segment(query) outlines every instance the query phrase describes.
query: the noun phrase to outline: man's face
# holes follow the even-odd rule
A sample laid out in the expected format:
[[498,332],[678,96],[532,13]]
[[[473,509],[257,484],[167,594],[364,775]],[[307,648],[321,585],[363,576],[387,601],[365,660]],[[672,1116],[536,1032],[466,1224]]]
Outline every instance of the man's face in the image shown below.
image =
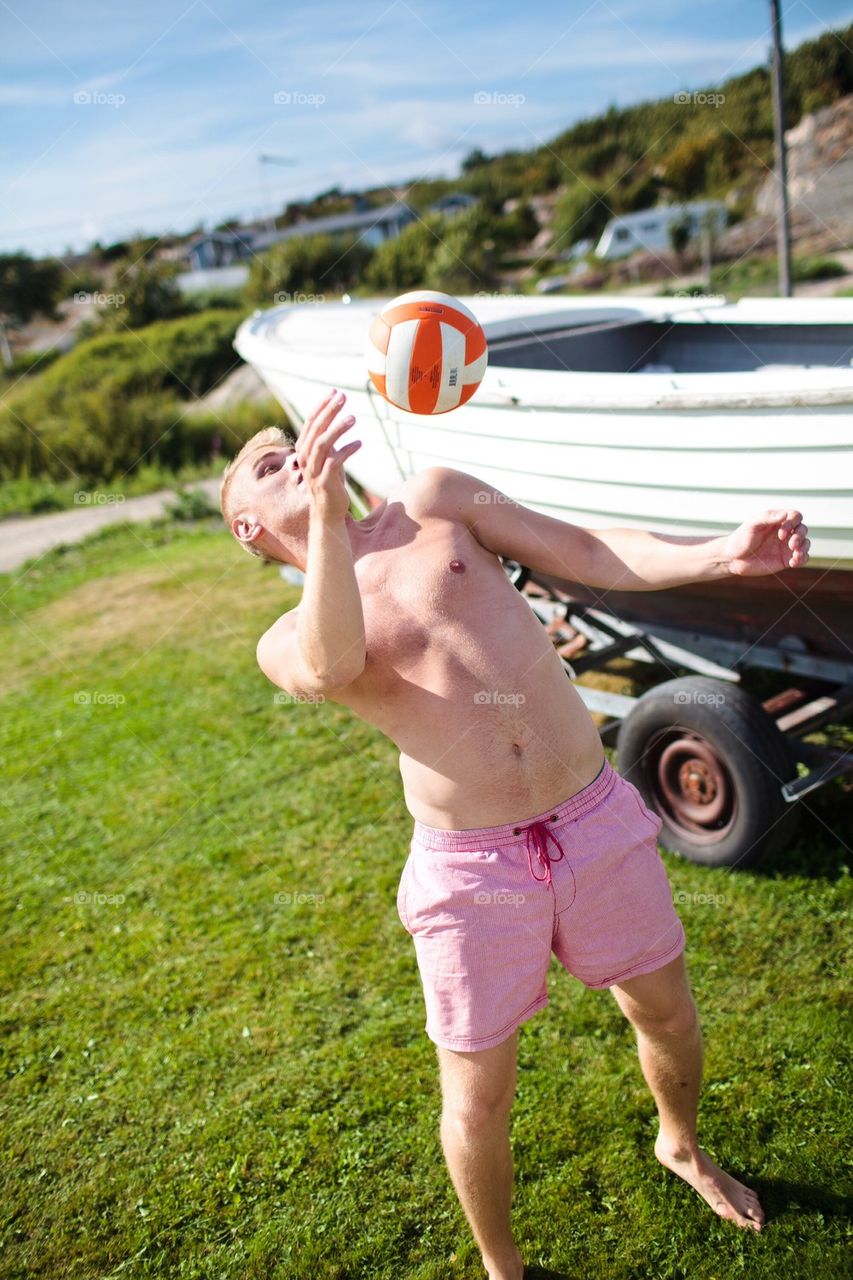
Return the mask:
[[289,443],[261,445],[244,460],[235,479],[238,514],[232,525],[237,536],[245,536],[248,529],[260,525],[276,536],[287,534],[288,530],[306,507],[305,488],[294,445]]

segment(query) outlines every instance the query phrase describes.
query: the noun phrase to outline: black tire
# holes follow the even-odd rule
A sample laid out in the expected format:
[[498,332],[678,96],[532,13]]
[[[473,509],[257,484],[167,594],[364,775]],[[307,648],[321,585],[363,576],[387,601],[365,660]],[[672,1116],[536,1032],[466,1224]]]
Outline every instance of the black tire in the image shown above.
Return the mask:
[[754,865],[787,847],[796,832],[800,805],[784,801],[781,786],[796,777],[796,763],[789,744],[762,706],[739,686],[697,675],[664,682],[642,696],[622,723],[617,740],[617,769],[640,792],[645,803],[664,822],[658,839],[665,848],[701,865],[739,867]]

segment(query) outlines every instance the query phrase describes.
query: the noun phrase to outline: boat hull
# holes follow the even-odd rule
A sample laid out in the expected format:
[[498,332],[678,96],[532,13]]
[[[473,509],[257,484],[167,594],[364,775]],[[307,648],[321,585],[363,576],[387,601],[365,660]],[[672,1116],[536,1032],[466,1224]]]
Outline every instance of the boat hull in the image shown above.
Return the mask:
[[[683,535],[717,535],[768,508],[800,509],[810,529],[812,570],[848,572],[853,566],[853,368],[767,368],[723,374],[599,373],[491,365],[474,399],[451,414],[426,417],[399,410],[378,396],[368,378],[363,353],[364,335],[382,300],[353,302],[281,307],[256,315],[242,325],[234,346],[254,365],[297,427],[332,385],[344,390],[358,423],[341,440],[362,439],[362,446],[348,463],[348,471],[371,496],[380,499],[403,478],[440,464],[465,470],[531,508],[588,528],[633,527]],[[543,337],[569,322],[595,328],[673,318],[685,326],[718,320],[721,327],[732,308],[685,299],[473,299],[464,300],[479,317],[495,347],[542,326]],[[853,305],[837,300],[841,306],[801,304],[801,313],[819,323],[853,323]],[[742,314],[767,327],[768,314],[747,308]]]

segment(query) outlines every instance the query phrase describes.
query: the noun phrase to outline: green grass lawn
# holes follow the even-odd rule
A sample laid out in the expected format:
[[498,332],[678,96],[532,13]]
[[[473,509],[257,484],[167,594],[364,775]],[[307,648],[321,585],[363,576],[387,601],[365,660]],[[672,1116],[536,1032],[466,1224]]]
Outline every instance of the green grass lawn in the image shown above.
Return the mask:
[[[434,1045],[427,1039],[414,949],[395,912],[395,893],[411,835],[392,745],[341,707],[280,703],[253,658],[257,637],[297,596],[275,572],[248,558],[215,522],[120,527],[0,579],[4,876],[2,1278],[155,1277],[235,1280],[483,1277],[479,1256],[448,1179],[438,1140],[439,1093]],[[850,790],[838,781],[809,797],[799,843],[762,872],[708,871],[665,855],[688,936],[688,959],[707,1042],[700,1136],[715,1159],[759,1189],[770,1222],[760,1237],[725,1224],[651,1157],[655,1118],[628,1028],[609,993],[589,991],[552,962],[549,1006],[523,1027],[512,1135],[516,1172],[514,1224],[532,1274],[607,1280],[836,1277],[842,1274],[848,1080],[844,1039],[844,929],[853,810]]]

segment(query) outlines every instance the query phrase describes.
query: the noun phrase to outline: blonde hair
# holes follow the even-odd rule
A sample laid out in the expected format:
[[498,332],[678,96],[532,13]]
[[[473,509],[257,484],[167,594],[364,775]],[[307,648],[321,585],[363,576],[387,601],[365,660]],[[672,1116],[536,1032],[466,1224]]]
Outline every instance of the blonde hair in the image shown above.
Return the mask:
[[[268,445],[294,444],[296,440],[295,434],[290,427],[268,426],[255,434],[245,443],[237,454],[228,464],[224,470],[220,484],[220,508],[224,520],[230,529],[232,520],[239,513],[232,499],[232,487],[234,476],[244,459],[259,448]],[[269,563],[277,562],[274,557],[270,557],[254,543],[240,542],[247,552]]]

